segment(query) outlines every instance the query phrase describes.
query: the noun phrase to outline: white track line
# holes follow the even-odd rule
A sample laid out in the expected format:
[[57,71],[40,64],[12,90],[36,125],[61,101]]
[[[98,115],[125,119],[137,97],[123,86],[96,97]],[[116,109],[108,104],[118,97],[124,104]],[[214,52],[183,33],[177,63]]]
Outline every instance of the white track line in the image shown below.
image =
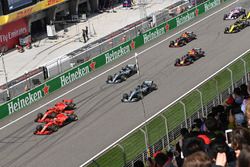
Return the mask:
[[[100,152],[90,159],[81,165],[80,166],[80,167],[84,167],[84,166],[89,164],[91,161],[95,159],[102,154],[111,148],[116,146],[120,141],[126,138],[126,137],[134,132],[141,127],[146,123],[153,119],[155,117],[160,114],[169,107],[187,95],[191,92],[196,89],[204,83],[211,79],[212,78],[224,69],[225,68],[222,68],[203,81],[187,92],[162,109],[142,123],[119,139]],[[174,34],[166,39],[152,46],[151,48],[158,45],[159,44],[175,35],[195,25],[204,20],[221,11],[239,1],[240,0],[236,0],[236,1],[215,12],[199,21],[178,32]],[[223,67],[226,67],[230,65],[236,61],[245,54],[250,51],[250,49],[249,49],[236,58],[225,66]],[[147,49],[138,54],[138,55],[144,53]]]
[[212,78],[227,67],[236,61],[241,57],[247,53],[250,52],[250,49],[249,49],[236,58],[221,69],[216,72],[206,79],[197,85],[187,92],[165,107],[149,118],[145,121],[143,122],[135,128],[126,134],[115,142],[109,146],[92,158],[84,163],[79,167],[82,167],[86,165],[99,156],[109,149],[115,146],[122,140],[137,130],[141,127],[146,123],[148,122],[155,117],[160,114],[169,107],[173,105],[173,104],[177,102],[184,97],[196,89],[204,83],[211,79]]
[[[125,63],[134,58],[134,56],[133,56],[118,64],[103,72],[87,81],[70,90],[48,102],[33,110],[20,117],[13,121],[1,127],[0,130],[2,130],[11,125],[24,118],[40,109],[53,102],[71,92],[83,86],[96,79],[110,71]],[[156,46],[178,34],[195,25],[216,14],[221,11],[225,9],[239,1],[239,0],[234,1],[236,2],[231,3],[228,5],[213,13],[207,16],[191,25],[170,36],[167,38],[155,44],[150,47],[149,47],[143,51],[139,53],[138,52],[138,56],[146,52]]]

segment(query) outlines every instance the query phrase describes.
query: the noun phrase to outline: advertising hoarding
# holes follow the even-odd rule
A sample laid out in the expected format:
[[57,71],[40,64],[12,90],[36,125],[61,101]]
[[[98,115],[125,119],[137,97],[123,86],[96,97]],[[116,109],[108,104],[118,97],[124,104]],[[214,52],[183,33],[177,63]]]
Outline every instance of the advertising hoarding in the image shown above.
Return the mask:
[[28,25],[28,23],[26,19],[24,18],[19,20],[18,20],[5,25],[1,27],[0,36],[0,48],[5,48],[5,50],[8,49],[15,47],[16,44],[19,44],[19,38],[25,35],[29,34]]

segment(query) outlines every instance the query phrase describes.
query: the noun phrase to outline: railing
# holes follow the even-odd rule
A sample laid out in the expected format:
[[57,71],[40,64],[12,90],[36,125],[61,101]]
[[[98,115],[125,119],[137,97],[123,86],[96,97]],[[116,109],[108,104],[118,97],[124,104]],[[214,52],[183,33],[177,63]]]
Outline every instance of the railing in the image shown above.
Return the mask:
[[[28,90],[32,89],[40,84],[45,82],[48,77],[52,78],[66,71],[71,68],[83,63],[94,57],[119,45],[124,42],[124,36],[126,41],[134,38],[138,35],[139,29],[142,33],[152,28],[149,23],[152,22],[152,17],[147,17],[149,18],[142,19],[119,30],[96,41],[92,43],[87,46],[80,48],[72,52],[54,60],[46,64],[40,68],[40,72],[34,75],[30,75],[31,72],[27,73],[20,77],[12,81],[8,82],[8,88],[10,93],[11,99],[20,95]],[[156,13],[156,24],[159,24],[171,18],[168,13],[169,9],[175,12],[177,5],[181,5],[187,7],[189,4],[182,0],[163,10]],[[0,86],[0,105],[8,100],[7,90],[5,88],[7,87],[5,83],[4,85]],[[20,81],[19,78],[26,78]]]
[[[145,160],[149,151],[152,157],[152,154],[159,150],[170,147],[180,134],[180,129],[184,127],[190,128],[194,119],[207,116],[207,115],[215,105],[222,104],[227,97],[232,93],[234,87],[237,87],[249,80],[250,66],[250,49],[220,70],[179,98],[139,126],[106,149],[82,165],[82,166],[93,167],[103,167],[107,166],[112,167],[133,167],[133,162],[139,159],[145,162]],[[150,148],[146,147],[149,142]]]
[[[48,70],[49,76],[52,77],[56,76],[62,73],[71,68],[89,60],[90,59],[107,51],[125,42],[126,41],[133,39],[141,32],[142,33],[147,31],[152,28],[150,23],[152,22],[152,17],[147,17],[149,18],[142,19],[111,34],[101,39],[94,43],[90,44],[89,45],[78,49],[64,56],[50,62],[44,65],[48,68]],[[158,25],[172,18],[169,14],[169,10],[167,7],[166,9],[159,11],[155,13],[156,19],[156,25]],[[181,1],[177,3],[177,4],[187,8],[189,4],[184,1]],[[176,8],[171,8],[171,11],[175,11]]]

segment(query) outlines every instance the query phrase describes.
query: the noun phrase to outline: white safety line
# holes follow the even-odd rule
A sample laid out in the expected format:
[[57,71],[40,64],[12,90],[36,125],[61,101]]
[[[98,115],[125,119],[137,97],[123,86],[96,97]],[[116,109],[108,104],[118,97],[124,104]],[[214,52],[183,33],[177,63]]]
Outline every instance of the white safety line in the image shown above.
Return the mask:
[[212,78],[227,67],[236,61],[244,55],[249,52],[250,52],[250,49],[249,49],[236,58],[221,69],[216,72],[206,79],[200,83],[184,94],[169,104],[152,116],[145,121],[143,122],[135,128],[133,129],[122,137],[115,142],[109,146],[92,158],[84,163],[79,167],[84,167],[82,166],[86,165],[99,156],[105,152],[109,149],[115,146],[122,140],[126,138],[126,137],[134,132],[144,125],[144,124],[148,122],[168,108],[193,91],[206,82]]
[[[102,154],[111,148],[114,147],[121,141],[134,132],[144,125],[144,124],[148,122],[158,115],[162,113],[162,112],[187,95],[191,92],[196,89],[204,83],[211,79],[212,78],[227,67],[236,61],[245,54],[250,51],[250,49],[249,49],[242,54],[229,63],[223,68],[219,70],[203,81],[187,92],[169,104],[152,116],[133,129],[122,137],[116,141],[112,144],[107,147],[103,150],[87,161],[81,165],[80,166],[80,167],[84,167],[84,166],[89,164],[91,161],[95,159]],[[180,31],[176,33],[164,40],[152,46],[151,48],[158,45],[159,44],[177,34],[197,24],[207,18],[221,11],[239,1],[240,0],[236,0],[236,1],[228,5],[212,14],[195,23]],[[147,49],[138,54],[138,55],[144,53]]]
[[[134,56],[131,57],[118,64],[103,72],[96,76],[81,84],[66,92],[57,97],[50,101],[44,104],[29,112],[7,124],[1,127],[0,130],[2,130],[6,128],[24,118],[40,109],[53,102],[71,92],[83,86],[96,79],[110,71],[118,67],[132,59],[134,59]],[[239,1],[239,0],[234,1],[236,2],[230,3],[230,4],[211,14],[198,21],[187,27],[170,36],[163,40],[149,47],[143,51],[139,53],[138,52],[138,56],[142,54],[156,46],[169,39],[178,34],[195,25],[216,14],[221,11],[225,9]]]

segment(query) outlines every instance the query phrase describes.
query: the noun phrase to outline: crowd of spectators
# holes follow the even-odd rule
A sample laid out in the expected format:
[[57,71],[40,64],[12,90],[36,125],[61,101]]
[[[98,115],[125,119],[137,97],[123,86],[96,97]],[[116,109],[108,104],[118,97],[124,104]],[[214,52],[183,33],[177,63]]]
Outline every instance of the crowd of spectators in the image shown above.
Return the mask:
[[182,128],[180,132],[180,137],[174,148],[167,151],[159,151],[155,153],[152,158],[148,158],[145,165],[141,160],[134,163],[134,167],[146,167],[144,166],[153,167],[250,167],[250,130],[249,132],[250,124],[250,87],[243,83],[241,86],[234,89],[232,94],[227,98],[223,104],[213,107],[211,112],[207,116],[206,118],[198,118],[194,120],[191,129]]

